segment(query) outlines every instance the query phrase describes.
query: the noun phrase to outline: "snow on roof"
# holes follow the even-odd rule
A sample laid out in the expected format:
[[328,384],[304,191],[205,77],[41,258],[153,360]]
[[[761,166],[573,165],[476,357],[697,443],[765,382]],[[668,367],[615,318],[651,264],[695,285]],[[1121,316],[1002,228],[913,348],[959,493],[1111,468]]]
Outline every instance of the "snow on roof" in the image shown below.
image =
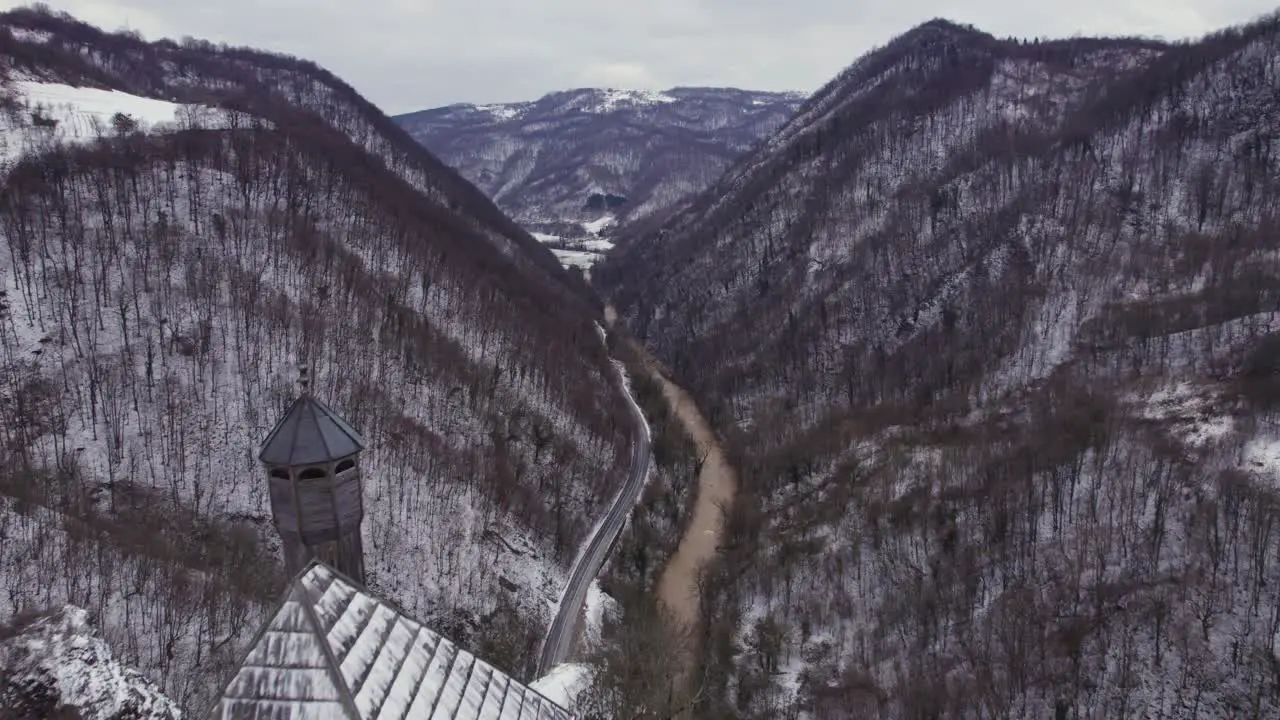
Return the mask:
[[211,714],[211,718],[245,720],[299,718],[318,720],[428,719],[439,720],[569,720],[573,717],[564,709],[450,642],[322,563],[314,562],[294,580],[278,612],[266,625]]
[[262,462],[275,465],[292,466],[328,462],[352,455],[367,447],[363,437],[331,409],[308,394],[298,397],[280,419],[264,441],[258,457]]

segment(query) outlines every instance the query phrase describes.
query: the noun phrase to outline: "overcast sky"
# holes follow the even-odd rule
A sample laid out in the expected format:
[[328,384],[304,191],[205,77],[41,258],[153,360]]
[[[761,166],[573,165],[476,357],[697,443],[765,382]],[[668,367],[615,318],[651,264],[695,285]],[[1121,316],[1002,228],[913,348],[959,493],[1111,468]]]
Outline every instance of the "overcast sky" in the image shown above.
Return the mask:
[[[501,102],[534,99],[549,91],[586,86],[664,88],[679,85],[710,85],[776,90],[812,91],[867,50],[932,17],[945,17],[1001,36],[1058,37],[1079,34],[1130,34],[1177,39],[1250,20],[1276,8],[1275,0],[971,0],[966,4],[933,0],[638,0],[625,3],[595,0],[48,0],[48,4],[109,31],[129,26],[149,39],[189,36],[285,52],[312,59],[347,81],[390,114],[460,102]],[[26,4],[0,0],[0,8]]]

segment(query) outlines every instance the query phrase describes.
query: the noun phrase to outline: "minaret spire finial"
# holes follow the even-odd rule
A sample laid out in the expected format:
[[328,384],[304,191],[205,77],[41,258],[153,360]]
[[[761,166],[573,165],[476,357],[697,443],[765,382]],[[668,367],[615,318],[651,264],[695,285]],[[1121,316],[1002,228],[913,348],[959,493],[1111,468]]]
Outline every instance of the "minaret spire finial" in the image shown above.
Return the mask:
[[304,362],[297,363],[298,375],[298,383],[300,390],[300,394],[305,396],[309,394],[310,379],[309,372],[309,366]]

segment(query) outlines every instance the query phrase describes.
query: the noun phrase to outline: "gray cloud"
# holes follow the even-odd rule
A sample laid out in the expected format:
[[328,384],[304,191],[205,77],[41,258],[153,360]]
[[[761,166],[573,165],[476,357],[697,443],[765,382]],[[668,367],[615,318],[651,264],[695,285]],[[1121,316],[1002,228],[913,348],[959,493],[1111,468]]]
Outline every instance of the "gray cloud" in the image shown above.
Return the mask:
[[665,88],[676,85],[725,85],[756,89],[814,90],[865,51],[932,17],[946,17],[1002,36],[1057,37],[1085,34],[1161,36],[1170,39],[1199,35],[1223,26],[1244,22],[1274,9],[1273,0],[1079,0],[1049,4],[1023,0],[970,0],[963,9],[939,0],[894,0],[871,3],[852,0],[648,0],[636,3],[604,3],[594,0],[278,0],[49,0],[50,5],[110,31],[127,26],[150,38],[190,36],[290,53],[314,60],[342,77],[390,114],[458,102],[494,102],[533,99],[549,91],[584,86]]

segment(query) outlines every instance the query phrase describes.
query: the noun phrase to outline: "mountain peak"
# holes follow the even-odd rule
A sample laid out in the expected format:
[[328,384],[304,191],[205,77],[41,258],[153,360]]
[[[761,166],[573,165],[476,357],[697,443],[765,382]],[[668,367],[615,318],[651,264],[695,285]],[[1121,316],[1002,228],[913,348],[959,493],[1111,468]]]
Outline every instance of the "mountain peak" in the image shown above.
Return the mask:
[[807,93],[799,91],[759,91],[726,87],[695,87],[677,86],[661,90],[637,88],[599,87],[582,87],[550,92],[533,101],[498,103],[457,103],[439,108],[407,113],[402,118],[418,117],[426,114],[437,117],[446,115],[472,122],[506,123],[524,118],[531,110],[596,114],[605,114],[677,104],[686,101],[708,101],[745,102],[749,105],[757,107],[775,102],[798,102],[807,97]]
[[949,43],[980,43],[998,40],[993,36],[969,24],[962,24],[943,18],[934,18],[915,27],[898,37],[890,46],[905,44],[931,46],[938,42]]
[[529,102],[482,106],[455,106],[407,114],[395,118],[412,136],[466,175],[547,242],[583,238],[592,243],[600,241],[592,223],[625,217],[632,220],[659,211],[707,185],[733,161],[782,124],[800,105],[802,94],[722,88],[675,87],[663,90],[607,87],[582,87],[553,92]]
[[938,18],[934,18],[918,25],[915,30],[919,31],[923,30],[940,31],[965,35],[986,35],[971,24],[963,24],[944,18]]
[[564,110],[597,113],[607,113],[625,109],[631,109],[677,102],[677,99],[664,90],[604,87],[587,87],[549,93],[538,100],[538,104],[547,103],[556,103]]

